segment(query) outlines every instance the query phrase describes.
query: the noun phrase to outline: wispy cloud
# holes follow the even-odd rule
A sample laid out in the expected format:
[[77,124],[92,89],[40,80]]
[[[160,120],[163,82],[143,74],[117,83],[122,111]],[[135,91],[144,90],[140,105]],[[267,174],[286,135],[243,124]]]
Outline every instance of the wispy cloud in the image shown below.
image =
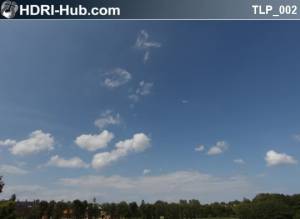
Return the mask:
[[111,125],[115,125],[120,124],[121,120],[120,118],[120,114],[119,113],[113,114],[114,113],[110,110],[106,110],[105,112],[101,114],[101,116],[97,119],[96,119],[94,123],[98,128],[102,129],[106,127]]
[[150,201],[160,200],[173,201],[177,201],[180,199],[190,199],[201,196],[203,201],[220,201],[234,199],[249,195],[250,191],[253,191],[253,186],[247,178],[238,176],[222,178],[196,171],[176,171],[158,175],[145,175],[137,177],[125,177],[117,175],[110,176],[90,175],[74,178],[64,178],[60,180],[61,184],[74,189],[74,190],[87,191],[91,194],[91,191],[100,192],[104,200],[121,201],[125,196],[127,200],[139,200],[144,199]]
[[207,153],[209,155],[218,155],[223,153],[228,149],[229,145],[224,141],[218,141],[215,145],[210,148]]
[[28,171],[23,169],[16,166],[4,164],[3,164],[1,165],[0,166],[0,172],[1,174],[16,175],[23,175],[28,173]]
[[115,162],[121,158],[126,156],[130,153],[136,153],[144,151],[144,150],[150,146],[150,138],[146,135],[143,133],[136,133],[138,134],[134,134],[132,138],[123,141],[119,141],[115,146],[115,149],[109,152],[98,153],[94,155],[92,162],[92,166],[96,169],[99,169],[104,167],[108,165],[113,162]]
[[246,163],[245,162],[243,159],[240,158],[235,159],[233,161],[234,163],[242,165]]
[[158,42],[152,41],[149,40],[149,35],[147,31],[143,30],[141,30],[138,34],[138,36],[135,44],[135,48],[139,49],[143,51],[144,51],[144,55],[143,60],[145,64],[150,58],[150,50],[153,48],[157,48],[161,47],[162,44]]
[[79,136],[75,139],[75,142],[80,148],[85,149],[89,151],[94,151],[107,147],[108,143],[114,138],[114,134],[106,130],[105,130],[98,134],[94,135],[90,134],[83,134]]
[[143,171],[143,175],[147,175],[151,173],[151,170],[149,169],[144,169]]
[[150,94],[154,84],[151,82],[140,81],[138,87],[134,93],[129,95],[129,99],[130,99],[135,102],[138,102],[142,96],[146,96]]
[[205,150],[205,146],[203,145],[199,145],[195,147],[195,151],[200,152],[204,151]]
[[292,136],[296,141],[300,142],[300,134],[295,134]]
[[287,164],[297,164],[298,161],[293,157],[284,153],[279,153],[273,150],[271,150],[266,153],[265,160],[267,164],[267,166],[273,166]]
[[131,75],[127,70],[120,68],[116,68],[104,73],[104,78],[103,85],[109,88],[116,88],[121,86],[125,84],[130,81],[131,77]]
[[54,155],[56,156],[52,156],[47,164],[47,166],[53,166],[63,168],[86,168],[90,166],[87,164],[78,157],[75,157],[68,159],[61,158],[59,155]]

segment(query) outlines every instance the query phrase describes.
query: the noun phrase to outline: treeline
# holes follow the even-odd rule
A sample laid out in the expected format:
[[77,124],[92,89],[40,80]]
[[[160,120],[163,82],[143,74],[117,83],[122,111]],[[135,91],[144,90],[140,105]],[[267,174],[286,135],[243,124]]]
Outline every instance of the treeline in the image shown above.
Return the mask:
[[208,218],[220,217],[225,218],[254,219],[300,219],[300,195],[292,195],[292,196],[277,194],[259,194],[252,200],[246,199],[242,201],[224,202],[217,202],[209,204],[202,204],[197,200],[182,200],[177,203],[169,203],[162,201],[158,201],[154,203],[146,203],[143,201],[138,204],[136,202],[104,203],[103,204],[89,203],[85,201],[76,200],[72,202],[39,201],[29,202],[22,202],[13,200],[13,197],[10,201],[0,202],[0,218],[11,219],[30,219],[51,218],[55,219],[68,218],[81,219],[86,218],[90,219],[99,218],[103,215],[109,215],[113,219],[135,218],[150,219],[159,219],[163,216],[166,219],[185,219]]
[[100,218],[101,210],[100,205],[95,203],[89,203],[86,201],[74,200],[73,202],[69,202],[59,201],[60,202],[50,201],[51,202],[43,201],[36,200],[32,202],[24,201],[20,202],[20,201],[15,202],[15,219],[31,219],[50,218],[55,219],[68,218],[81,219],[86,218],[91,219]]
[[300,219],[300,195],[293,195],[291,196],[279,194],[259,194],[252,200],[245,199],[242,201],[234,201],[225,203],[223,202],[217,202],[209,204],[202,204],[197,200],[182,200],[178,203],[169,203],[161,201],[158,201],[152,204],[142,202],[140,206],[138,206],[134,203],[128,204],[124,202],[118,204],[112,203],[102,204],[103,208],[114,218],[120,218],[123,216],[127,218],[159,219],[161,215],[166,219],[185,219],[208,218],[220,217],[225,218],[254,219]]

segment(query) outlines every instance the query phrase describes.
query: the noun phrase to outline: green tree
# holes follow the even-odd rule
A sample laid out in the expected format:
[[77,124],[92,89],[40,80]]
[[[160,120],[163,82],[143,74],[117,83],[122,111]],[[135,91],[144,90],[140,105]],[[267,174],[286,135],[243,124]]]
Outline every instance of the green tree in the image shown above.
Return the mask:
[[293,217],[293,219],[300,219],[300,211],[299,211],[295,212],[295,213]]
[[86,209],[85,203],[80,201],[81,200],[74,200],[72,206],[73,211],[73,215],[74,219],[82,219],[84,217]]
[[120,202],[117,206],[117,215],[121,217],[128,217],[130,216],[129,207],[127,203],[128,202],[122,201],[124,202]]
[[0,193],[2,193],[4,185],[5,185],[3,181],[3,177],[1,175],[0,177]]
[[13,201],[0,201],[0,218],[7,219],[14,219],[16,218],[15,213],[15,202]]

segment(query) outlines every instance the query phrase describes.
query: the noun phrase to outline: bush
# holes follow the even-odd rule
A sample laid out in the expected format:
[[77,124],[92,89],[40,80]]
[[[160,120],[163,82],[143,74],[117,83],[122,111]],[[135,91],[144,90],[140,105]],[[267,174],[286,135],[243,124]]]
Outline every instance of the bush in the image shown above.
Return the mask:
[[16,218],[15,213],[15,202],[13,201],[0,201],[0,218],[10,219],[14,219]]

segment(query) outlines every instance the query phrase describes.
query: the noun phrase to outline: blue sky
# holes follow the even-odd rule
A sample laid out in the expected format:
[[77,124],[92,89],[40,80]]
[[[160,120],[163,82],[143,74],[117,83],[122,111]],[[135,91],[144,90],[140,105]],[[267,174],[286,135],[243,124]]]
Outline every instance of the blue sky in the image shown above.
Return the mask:
[[15,193],[19,199],[69,199],[78,198],[90,200],[95,196],[99,201],[140,200],[154,201],[158,199],[173,201],[181,199],[197,198],[204,202],[250,198],[259,192],[297,193],[299,178],[300,129],[299,125],[300,97],[299,30],[296,22],[282,22],[164,21],[19,21],[1,23],[0,60],[0,174],[4,175],[7,186],[3,198]]

